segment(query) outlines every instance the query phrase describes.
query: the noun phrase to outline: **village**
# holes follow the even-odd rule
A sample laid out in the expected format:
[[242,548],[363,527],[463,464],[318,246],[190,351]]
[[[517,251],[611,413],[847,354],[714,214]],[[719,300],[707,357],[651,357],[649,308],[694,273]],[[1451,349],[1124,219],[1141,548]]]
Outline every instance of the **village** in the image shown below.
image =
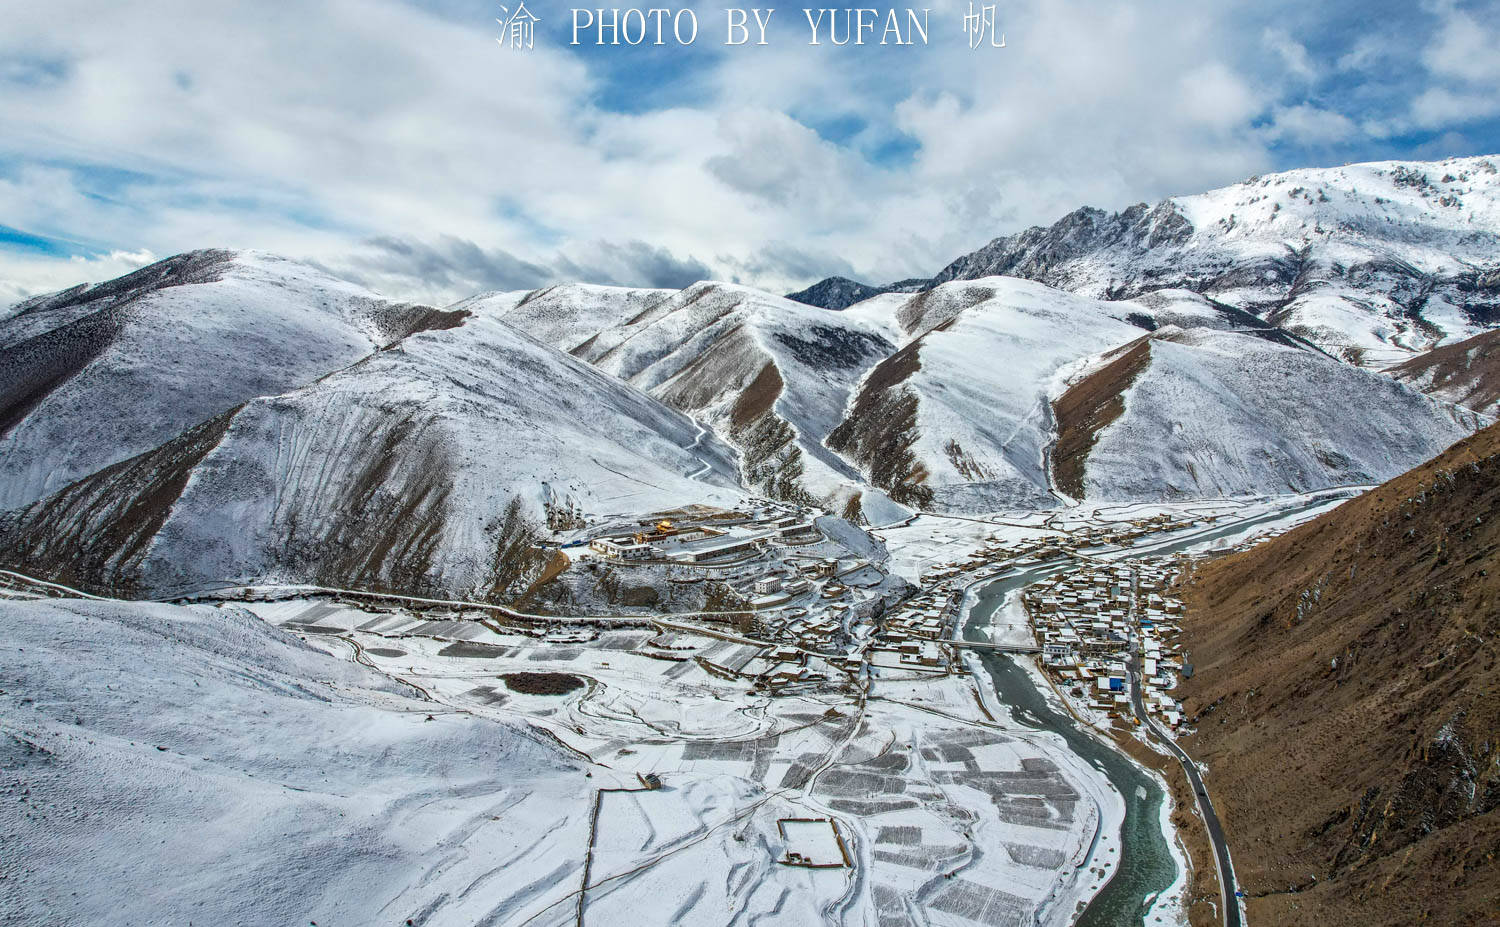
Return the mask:
[[[548,924],[631,922],[630,897],[649,892],[678,912],[720,910],[725,901],[769,908],[793,897],[803,923],[841,902],[871,922],[1061,923],[1108,880],[1120,857],[1124,798],[1097,766],[1076,756],[1003,697],[993,662],[969,651],[1000,651],[1030,656],[1079,715],[1099,726],[1132,726],[1137,708],[1170,729],[1182,722],[1170,692],[1185,668],[1176,634],[1182,606],[1167,595],[1180,564],[1169,551],[1285,529],[1287,504],[1224,502],[1186,506],[1118,506],[981,519],[928,513],[870,530],[779,502],[741,511],[693,507],[563,529],[553,540],[580,578],[637,575],[640,581],[723,589],[715,608],[695,611],[633,606],[554,614],[503,604],[307,586],[228,586],[193,597],[201,606],[247,610],[317,648],[377,670],[420,697],[426,719],[477,717],[510,723],[584,764],[592,799],[548,844],[549,868],[583,858],[583,870],[527,896],[518,915]],[[45,597],[72,592],[28,577],[0,574],[0,596]]]
[[1073,699],[1076,707],[1135,724],[1131,693],[1131,660],[1135,660],[1144,708],[1157,721],[1175,730],[1182,721],[1180,705],[1167,693],[1176,686],[1178,675],[1191,670],[1183,665],[1177,639],[1183,603],[1166,595],[1176,571],[1169,561],[1147,560],[1124,563],[1092,562],[1077,570],[1027,588],[1023,599],[1042,650],[1040,665],[1060,690]]
[[[773,696],[837,691],[854,694],[879,679],[965,676],[964,648],[1035,655],[1057,686],[1082,708],[1121,718],[1131,718],[1126,660],[1139,647],[1147,709],[1174,729],[1181,717],[1168,694],[1182,668],[1174,642],[1179,604],[1164,597],[1171,573],[1145,561],[1113,566],[1092,559],[1093,552],[1125,549],[1152,535],[1214,524],[1217,513],[1163,511],[1126,518],[1058,520],[1053,516],[1009,530],[976,524],[978,541],[925,558],[911,581],[894,574],[877,532],[868,533],[804,507],[768,501],[744,512],[695,505],[627,521],[557,524],[561,550],[580,571],[615,571],[662,585],[712,584],[726,591],[725,604],[714,610],[663,614],[658,608],[618,609],[602,614],[527,613],[510,607],[426,600],[340,590],[331,604],[355,606],[382,616],[361,629],[388,638],[423,636],[463,640],[466,623],[559,645],[585,645],[607,630],[652,630],[639,651],[660,661],[692,660],[716,678],[749,684],[755,692]],[[1035,632],[1026,642],[988,643],[962,640],[967,590],[1021,568],[1067,562],[1068,573],[1032,587],[1024,599]],[[299,597],[315,589],[241,590],[232,596],[253,601]],[[725,642],[707,652],[688,643],[705,634]]]
[[[621,567],[669,564],[678,575],[694,573],[724,582],[747,606],[740,628],[764,648],[739,647],[705,663],[705,669],[723,678],[744,680],[771,694],[828,686],[853,690],[875,676],[895,673],[943,676],[967,672],[958,652],[964,646],[1042,654],[1043,664],[1065,690],[1090,691],[1089,706],[1130,717],[1124,666],[1132,640],[1139,639],[1146,668],[1147,704],[1174,728],[1179,718],[1167,692],[1180,665],[1168,648],[1175,629],[1163,592],[1170,577],[1152,567],[1106,567],[1123,573],[1114,583],[1098,577],[1088,550],[1128,548],[1149,535],[1213,523],[1218,516],[1160,512],[1117,521],[1085,522],[990,535],[961,556],[935,559],[919,572],[917,586],[893,580],[876,564],[825,536],[810,511],[771,503],[750,513],[680,511],[594,535],[580,556]],[[1058,582],[1068,584],[1060,594],[1027,598],[1036,616],[1036,645],[999,646],[961,641],[959,624],[966,588],[1017,568],[1066,558],[1081,567]],[[1142,597],[1140,625],[1132,624],[1136,581]],[[1119,591],[1119,597],[1094,594],[1098,589]],[[1055,630],[1042,616],[1057,616]]]

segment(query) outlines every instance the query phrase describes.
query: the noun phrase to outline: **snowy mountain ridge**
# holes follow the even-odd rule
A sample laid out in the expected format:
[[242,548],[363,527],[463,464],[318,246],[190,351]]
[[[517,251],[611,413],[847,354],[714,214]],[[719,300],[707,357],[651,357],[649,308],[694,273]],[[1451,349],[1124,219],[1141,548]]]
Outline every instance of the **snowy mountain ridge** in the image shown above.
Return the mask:
[[295,391],[255,399],[134,459],[100,471],[0,521],[0,534],[21,566],[55,575],[77,567],[81,581],[158,594],[220,583],[264,580],[498,596],[536,576],[548,560],[535,546],[545,534],[543,519],[626,516],[657,511],[688,501],[732,506],[740,500],[734,453],[678,411],[491,318],[474,316],[456,328],[422,333]]
[[[1386,377],[1371,370],[1373,353],[1342,351],[1336,338],[1368,335],[1390,351],[1407,351],[1484,323],[1499,181],[1489,159],[1460,159],[1424,169],[1388,164],[1283,174],[1112,216],[1084,209],[1055,226],[997,240],[911,292],[883,292],[833,311],[728,282],[702,281],[680,291],[573,284],[480,295],[443,309],[391,302],[301,264],[251,252],[193,251],[109,282],[29,300],[0,322],[0,535],[11,563],[47,576],[143,593],[262,579],[505,599],[554,568],[555,545],[572,532],[699,504],[729,510],[768,497],[879,525],[925,510],[977,513],[1048,508],[1074,499],[1155,500],[1303,491],[1382,481],[1429,458],[1488,420],[1449,401],[1493,409],[1491,345],[1455,341]],[[1292,232],[1318,235],[1293,256],[1282,241]]]
[[199,251],[170,258],[108,283],[80,287],[26,301],[0,323],[0,510],[28,504],[72,481],[155,446],[250,399],[294,389],[354,363],[413,332],[457,324],[465,314],[390,301],[303,264],[255,252]]
[[[1481,425],[1483,416],[1428,398],[1377,374],[1351,367],[1271,327],[1245,328],[1236,314],[1192,292],[1162,291],[1124,302],[1094,300],[1019,279],[999,277],[949,282],[909,298],[888,294],[847,309],[842,315],[884,314],[909,335],[902,347],[870,371],[828,443],[858,463],[871,480],[898,501],[914,507],[964,511],[1035,509],[1056,505],[1059,488],[1065,497],[1119,500],[1287,492],[1384,479],[1443,449]],[[1156,384],[1173,366],[1190,371],[1191,386],[1169,389]],[[1101,377],[1121,353],[1133,352],[1134,362]],[[1264,448],[1277,448],[1285,457],[1271,459]]]
[[[1036,227],[997,239],[941,269],[925,286],[998,275],[1021,277],[1094,298],[1129,298],[1168,287],[1198,292],[1304,337],[1359,365],[1380,369],[1500,323],[1500,155],[1429,162],[1381,162],[1268,174],[1211,192],[1139,204],[1116,214],[1083,207],[1048,227]],[[848,292],[852,280],[833,289]]]
[[619,319],[578,342],[579,332],[558,336],[549,317],[530,314],[529,307],[547,298],[548,291],[501,317],[561,347],[573,341],[572,353],[706,423],[741,450],[743,483],[765,495],[801,501],[817,501],[836,511],[865,512],[879,522],[906,515],[822,441],[840,418],[856,379],[870,366],[895,349],[883,324],[859,316],[832,313],[740,285],[705,280],[647,305],[637,291],[620,290],[613,293],[621,308],[593,315]]

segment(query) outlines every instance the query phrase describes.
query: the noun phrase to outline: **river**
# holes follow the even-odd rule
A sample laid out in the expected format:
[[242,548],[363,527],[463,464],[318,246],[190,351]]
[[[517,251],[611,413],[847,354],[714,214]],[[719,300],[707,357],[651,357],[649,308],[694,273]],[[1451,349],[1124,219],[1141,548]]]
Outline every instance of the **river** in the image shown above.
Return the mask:
[[[1122,927],[1144,923],[1151,902],[1177,880],[1177,866],[1161,824],[1164,793],[1156,780],[1099,736],[1082,727],[1069,713],[1055,709],[1017,660],[1030,658],[980,651],[979,657],[994,683],[997,696],[1009,708],[1015,721],[1030,727],[1060,734],[1073,752],[1102,772],[1125,800],[1119,863],[1107,884],[1095,895],[1075,923],[1080,927]],[[1161,540],[1102,554],[1109,559],[1166,556],[1324,505],[1331,501],[1325,497],[1247,519],[1230,521],[1207,529],[1191,529],[1168,533]],[[977,588],[976,600],[962,633],[965,639],[986,642],[992,616],[1009,593],[1077,567],[1072,559],[1059,559],[1008,573]]]

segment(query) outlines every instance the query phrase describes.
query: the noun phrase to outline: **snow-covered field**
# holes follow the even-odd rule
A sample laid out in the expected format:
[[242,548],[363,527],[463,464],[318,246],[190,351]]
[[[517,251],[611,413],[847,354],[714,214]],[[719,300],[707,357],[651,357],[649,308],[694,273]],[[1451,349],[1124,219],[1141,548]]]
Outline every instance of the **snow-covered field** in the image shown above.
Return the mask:
[[[596,782],[631,784],[635,773],[660,775],[661,791],[603,793],[585,913],[589,921],[647,923],[820,922],[865,923],[879,916],[905,918],[920,910],[934,924],[988,923],[965,914],[983,910],[1007,923],[1046,903],[1044,921],[1051,923],[1066,909],[1055,899],[1085,893],[1088,849],[1112,812],[1109,791],[1091,767],[1074,762],[1060,741],[988,719],[978,710],[972,678],[883,671],[871,697],[863,701],[829,669],[830,683],[771,699],[704,671],[695,658],[730,667],[754,655],[756,648],[679,632],[660,640],[650,631],[607,631],[588,643],[552,643],[467,622],[459,641],[411,635],[389,639],[357,630],[379,617],[312,599],[252,605],[258,613],[338,655],[349,655],[354,641],[365,660],[430,692],[436,699],[482,716],[533,723],[593,760]],[[778,865],[787,848],[776,826],[781,818],[834,819],[856,862],[855,869],[804,869]],[[510,692],[502,677],[518,671],[572,674],[586,685],[563,697]],[[558,909],[572,918],[574,900],[558,892]],[[1108,837],[1095,847],[1096,863],[1107,855]]]

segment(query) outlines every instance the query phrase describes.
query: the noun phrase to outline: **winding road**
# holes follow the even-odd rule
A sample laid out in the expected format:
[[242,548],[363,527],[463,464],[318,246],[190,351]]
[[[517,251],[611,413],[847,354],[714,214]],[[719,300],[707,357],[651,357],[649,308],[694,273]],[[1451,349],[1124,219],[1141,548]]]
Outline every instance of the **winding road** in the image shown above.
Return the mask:
[[1166,747],[1179,761],[1193,789],[1199,811],[1215,856],[1220,885],[1222,920],[1224,927],[1244,927],[1236,892],[1236,883],[1228,847],[1222,828],[1196,764],[1187,753],[1178,746],[1174,739],[1161,730],[1147,712],[1144,704],[1138,634],[1131,643],[1131,653],[1127,663],[1133,710],[1141,724],[1154,740]]
[[[703,440],[709,435],[709,430],[703,425],[695,420],[694,424],[698,427],[698,432],[693,443],[685,450],[692,452],[700,450]],[[698,479],[706,475],[714,469],[712,463],[703,457],[698,456],[702,465],[700,469],[688,475],[688,479]]]

